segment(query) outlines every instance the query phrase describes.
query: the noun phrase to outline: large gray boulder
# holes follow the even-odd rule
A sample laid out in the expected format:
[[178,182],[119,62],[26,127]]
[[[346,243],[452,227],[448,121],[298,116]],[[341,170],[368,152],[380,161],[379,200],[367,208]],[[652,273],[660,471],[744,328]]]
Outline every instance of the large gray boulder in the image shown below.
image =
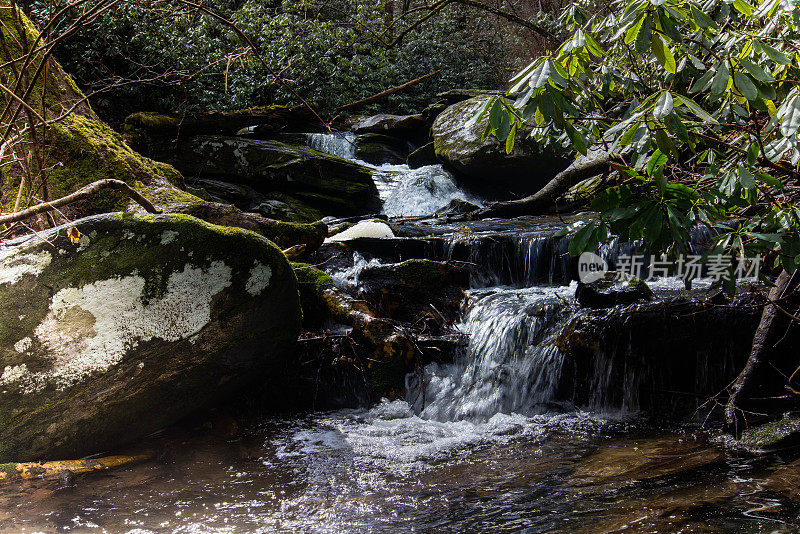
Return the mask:
[[173,164],[187,176],[245,184],[262,193],[284,193],[325,215],[343,217],[376,213],[381,210],[381,202],[369,168],[365,166],[304,146],[286,144],[282,142],[220,136],[195,136],[179,143]]
[[438,159],[456,171],[465,184],[492,198],[510,198],[534,193],[546,184],[559,172],[565,169],[570,163],[570,158],[551,149],[543,150],[536,141],[530,138],[531,129],[525,126],[517,132],[515,145],[511,153],[506,154],[505,145],[492,136],[482,139],[489,116],[476,123],[469,123],[471,119],[485,103],[489,96],[482,96],[465,100],[452,105],[439,115],[432,126],[435,154]]
[[75,225],[82,234],[79,243],[71,243],[65,227],[10,242],[0,252],[0,461],[72,458],[106,450],[156,430],[251,383],[255,378],[283,377],[299,332],[301,316],[295,275],[282,252],[265,238],[247,230],[215,226],[184,215],[145,216],[129,214],[107,214],[76,221]]

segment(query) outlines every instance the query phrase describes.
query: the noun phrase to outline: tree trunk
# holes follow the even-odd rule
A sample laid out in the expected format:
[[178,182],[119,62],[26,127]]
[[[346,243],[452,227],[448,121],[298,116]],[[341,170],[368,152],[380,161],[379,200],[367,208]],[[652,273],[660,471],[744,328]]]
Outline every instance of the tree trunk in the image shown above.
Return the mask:
[[775,304],[788,294],[798,281],[797,270],[794,274],[782,271],[769,294],[769,302],[764,308],[760,322],[755,334],[750,354],[745,366],[729,388],[730,394],[724,412],[727,427],[737,436],[739,432],[739,419],[736,415],[742,411],[737,405],[743,392],[750,382],[754,374],[761,366],[767,353],[771,347],[780,324],[779,317],[783,314]]
[[517,200],[495,203],[473,214],[474,218],[507,217],[514,217],[526,215],[535,215],[543,213],[554,206],[558,198],[568,191],[570,187],[582,180],[607,172],[612,156],[606,155],[599,158],[578,163],[572,165],[557,175],[546,185],[533,195]]

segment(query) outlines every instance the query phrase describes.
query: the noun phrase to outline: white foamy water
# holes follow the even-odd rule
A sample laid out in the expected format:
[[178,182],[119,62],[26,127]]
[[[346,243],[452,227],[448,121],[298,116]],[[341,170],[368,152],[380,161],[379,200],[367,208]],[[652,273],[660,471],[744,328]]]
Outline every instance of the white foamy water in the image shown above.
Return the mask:
[[356,159],[356,136],[351,131],[341,133],[317,133],[307,134],[307,142],[310,147],[363,165],[372,169],[372,175],[381,199],[384,203],[383,213],[391,217],[404,217],[430,215],[456,198],[479,204],[482,200],[459,187],[453,175],[440,165],[431,165],[413,169],[404,164],[395,165],[389,164],[375,165]]
[[424,397],[418,392],[412,400],[423,418],[441,421],[471,420],[486,421],[497,413],[532,415],[546,411],[548,403],[554,398],[564,357],[553,342],[568,317],[565,308],[571,302],[575,289],[575,285],[559,287],[534,287],[522,289],[496,289],[471,291],[467,297],[473,301],[458,328],[470,338],[465,353],[450,364],[442,365],[432,364],[425,371]]

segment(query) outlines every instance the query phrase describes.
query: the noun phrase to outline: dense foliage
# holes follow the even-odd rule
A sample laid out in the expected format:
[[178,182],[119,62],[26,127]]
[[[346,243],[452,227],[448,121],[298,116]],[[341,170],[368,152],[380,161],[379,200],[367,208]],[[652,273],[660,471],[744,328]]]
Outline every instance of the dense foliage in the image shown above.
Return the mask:
[[[505,44],[519,46],[514,33],[500,32],[495,21],[466,9],[446,10],[422,24],[393,47],[386,47],[379,38],[387,23],[383,4],[363,0],[214,0],[204,4],[237,24],[253,40],[266,64],[262,63],[234,32],[206,14],[182,8],[176,11],[174,2],[164,1],[146,3],[123,2],[106,12],[85,31],[64,42],[57,51],[58,59],[83,87],[92,91],[114,82],[124,83],[92,99],[96,107],[107,114],[146,109],[174,112],[190,109],[235,109],[275,103],[298,103],[291,93],[274,80],[273,71],[281,74],[298,94],[328,110],[440,69],[437,78],[381,103],[383,111],[419,111],[441,87],[500,87],[508,76]],[[35,20],[44,21],[50,14],[44,2],[33,2],[30,11]]]
[[497,97],[481,112],[490,114],[489,131],[513,145],[517,129],[523,120],[537,124],[534,134],[545,142],[569,144],[582,153],[598,145],[618,158],[619,184],[603,192],[591,206],[601,214],[598,220],[571,228],[577,230],[571,252],[591,250],[613,233],[627,239],[643,239],[653,253],[665,252],[673,256],[688,249],[690,228],[701,223],[722,228],[711,253],[745,257],[766,253],[773,265],[793,272],[800,262],[800,207],[798,203],[800,104],[798,39],[800,35],[800,11],[793,0],[766,0],[752,4],[747,0],[617,0],[607,11],[589,15],[578,5],[563,15],[572,35],[553,53],[536,59],[513,79],[510,91],[518,97],[514,104]]

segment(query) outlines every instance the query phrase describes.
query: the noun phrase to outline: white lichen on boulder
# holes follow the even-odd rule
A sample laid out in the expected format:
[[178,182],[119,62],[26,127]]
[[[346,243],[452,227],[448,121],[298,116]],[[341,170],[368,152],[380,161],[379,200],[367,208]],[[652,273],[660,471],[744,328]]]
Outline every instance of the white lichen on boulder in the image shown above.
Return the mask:
[[140,215],[116,213],[77,220],[70,224],[91,239],[84,248],[70,242],[64,227],[6,242],[0,252],[0,276],[10,283],[0,284],[0,423],[0,463],[26,458],[78,457],[115,447],[169,425],[196,410],[219,401],[266,376],[280,376],[290,364],[302,320],[296,278],[281,249],[258,234],[246,230],[216,226],[185,215]]
[[15,284],[21,280],[24,275],[38,276],[52,261],[52,255],[47,252],[24,254],[12,249],[3,253],[0,257],[0,284]]
[[246,283],[246,289],[251,295],[255,296],[259,295],[262,291],[268,287],[272,274],[272,269],[268,266],[264,265],[257,261],[250,273],[250,277]]
[[30,376],[31,390],[38,391],[50,384],[60,389],[66,388],[94,372],[103,371],[122,360],[126,352],[139,344],[156,338],[166,341],[176,341],[190,337],[200,331],[211,319],[211,305],[213,297],[231,284],[231,268],[221,261],[215,261],[207,268],[186,265],[184,270],[170,275],[163,297],[146,300],[144,294],[146,279],[137,275],[99,281],[79,288],[64,288],[53,296],[48,314],[35,331],[37,339],[55,359],[51,369]]

